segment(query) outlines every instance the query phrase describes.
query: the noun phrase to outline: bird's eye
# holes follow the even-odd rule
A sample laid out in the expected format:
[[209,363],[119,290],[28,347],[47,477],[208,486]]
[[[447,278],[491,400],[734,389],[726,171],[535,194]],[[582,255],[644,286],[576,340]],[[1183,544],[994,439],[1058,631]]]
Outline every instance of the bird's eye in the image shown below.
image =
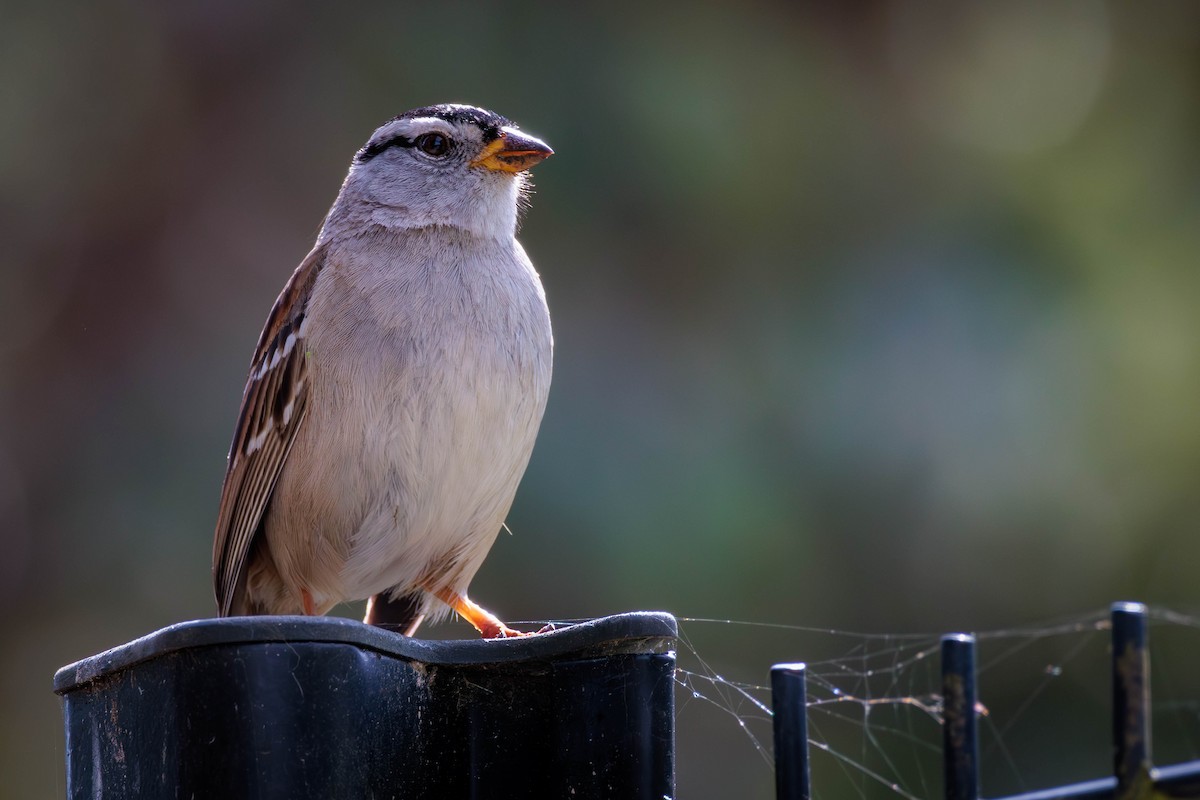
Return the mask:
[[448,151],[450,147],[450,142],[449,138],[439,133],[427,133],[418,137],[415,142],[421,151],[430,156],[435,157],[440,157],[445,155]]

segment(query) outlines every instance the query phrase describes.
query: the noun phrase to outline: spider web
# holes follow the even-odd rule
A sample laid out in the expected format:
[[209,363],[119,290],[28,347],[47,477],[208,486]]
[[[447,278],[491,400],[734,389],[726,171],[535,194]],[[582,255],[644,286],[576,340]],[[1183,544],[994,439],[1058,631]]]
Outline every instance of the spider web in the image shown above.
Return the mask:
[[[870,634],[806,627],[681,617],[677,675],[678,797],[774,797],[770,668],[775,663],[802,661],[807,664],[809,746],[814,798],[903,798],[930,800],[942,797],[940,634]],[[1111,775],[1111,730],[1108,610],[1103,610],[1033,626],[976,633],[980,730],[980,766],[983,795],[997,798]],[[1150,635],[1154,762],[1159,767],[1200,757],[1200,619],[1163,609],[1151,609]]]

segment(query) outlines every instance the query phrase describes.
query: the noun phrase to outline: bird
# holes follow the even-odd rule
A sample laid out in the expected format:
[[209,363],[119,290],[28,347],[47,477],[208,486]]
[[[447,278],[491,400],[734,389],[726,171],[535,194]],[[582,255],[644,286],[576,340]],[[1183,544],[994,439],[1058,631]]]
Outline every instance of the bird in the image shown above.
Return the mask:
[[230,448],[214,537],[213,580],[219,616],[324,614],[340,603],[368,599],[366,623],[386,624],[411,637],[422,621],[457,613],[488,639],[525,636],[470,599],[466,590],[501,530],[530,458],[547,401],[552,371],[553,337],[543,284],[515,234],[531,190],[527,170],[554,153],[548,145],[499,114],[472,105],[441,104],[409,110],[380,125],[356,154],[312,248],[285,284],[257,341]]

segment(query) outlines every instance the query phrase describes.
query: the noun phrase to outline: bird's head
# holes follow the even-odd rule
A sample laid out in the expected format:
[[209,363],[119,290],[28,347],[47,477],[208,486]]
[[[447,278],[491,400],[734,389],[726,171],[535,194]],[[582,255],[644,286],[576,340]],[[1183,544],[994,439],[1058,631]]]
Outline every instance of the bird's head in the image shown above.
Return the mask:
[[393,227],[453,226],[485,236],[512,236],[528,181],[525,171],[553,153],[549,145],[517,129],[511,121],[493,112],[467,105],[444,104],[407,111],[379,127],[355,156],[338,201],[358,213],[369,213],[372,220]]

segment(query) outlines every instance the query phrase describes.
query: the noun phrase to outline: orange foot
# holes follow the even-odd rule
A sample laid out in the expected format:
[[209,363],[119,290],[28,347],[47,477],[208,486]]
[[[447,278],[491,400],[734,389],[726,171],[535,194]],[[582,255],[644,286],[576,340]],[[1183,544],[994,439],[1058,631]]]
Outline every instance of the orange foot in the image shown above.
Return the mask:
[[447,589],[435,591],[435,596],[448,605],[480,632],[482,638],[487,639],[507,638],[528,636],[533,634],[516,630],[509,627],[492,614],[463,595],[459,595]]

